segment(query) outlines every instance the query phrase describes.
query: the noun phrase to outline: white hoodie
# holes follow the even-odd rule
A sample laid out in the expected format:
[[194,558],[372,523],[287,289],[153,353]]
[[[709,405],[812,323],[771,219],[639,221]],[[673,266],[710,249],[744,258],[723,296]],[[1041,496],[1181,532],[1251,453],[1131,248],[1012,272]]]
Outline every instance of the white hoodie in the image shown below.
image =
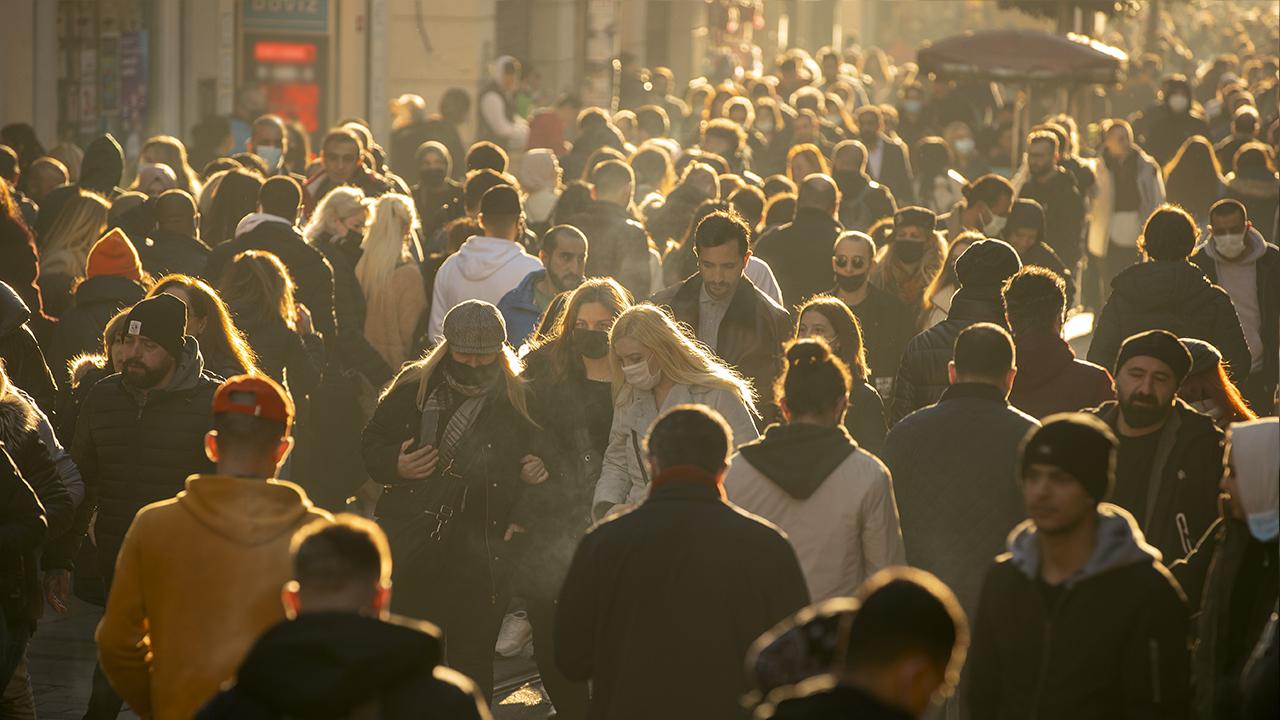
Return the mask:
[[428,332],[431,343],[441,340],[444,316],[456,304],[471,299],[484,300],[496,305],[506,293],[513,289],[532,271],[542,269],[541,261],[525,252],[522,246],[510,240],[476,235],[468,239],[457,253],[445,260],[437,274],[433,291]]

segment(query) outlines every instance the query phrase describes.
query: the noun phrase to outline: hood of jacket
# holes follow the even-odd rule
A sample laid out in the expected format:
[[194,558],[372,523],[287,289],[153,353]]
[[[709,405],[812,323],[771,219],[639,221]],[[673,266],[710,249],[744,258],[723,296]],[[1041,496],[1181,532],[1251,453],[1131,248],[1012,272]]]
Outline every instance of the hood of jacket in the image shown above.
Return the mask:
[[[1106,572],[1137,564],[1147,564],[1161,560],[1161,552],[1148,544],[1132,515],[1120,507],[1107,503],[1097,505],[1097,525],[1095,547],[1092,556],[1077,573],[1066,581],[1066,586],[1070,587]],[[1039,541],[1033,520],[1025,520],[1010,533],[1008,544],[1012,564],[1029,579],[1035,581],[1039,576]]]
[[234,237],[238,238],[265,223],[281,223],[293,227],[294,223],[292,220],[274,214],[262,212],[254,212],[243,217],[235,228]]
[[1213,286],[1198,267],[1183,261],[1151,261],[1134,265],[1121,272],[1112,282],[1114,293],[1141,311],[1154,311],[1202,304],[1201,296],[1212,291]]
[[763,436],[740,447],[739,452],[753,467],[796,500],[808,499],[822,484],[858,447],[843,426],[825,427],[802,423],[793,423],[784,425],[775,424],[767,428]]
[[465,279],[472,281],[484,281],[503,268],[507,263],[524,254],[523,250],[515,241],[478,235],[468,239],[456,255],[459,270]]
[[75,290],[74,302],[78,307],[95,303],[116,303],[126,307],[142,300],[146,294],[146,290],[141,284],[127,277],[103,275],[85,279]]
[[204,525],[228,540],[249,547],[261,545],[293,532],[311,505],[300,487],[286,481],[213,475],[196,475],[187,479],[185,491],[176,496],[178,503],[190,512]]
[[10,387],[0,397],[0,442],[11,447],[16,446],[23,436],[38,428],[38,419],[34,410],[28,402]]
[[237,673],[237,689],[281,716],[304,717],[341,717],[346,711],[375,697],[380,689],[394,686],[417,674],[427,672],[439,664],[442,656],[437,630],[428,624],[397,618],[385,621],[352,613],[316,612],[300,614],[295,620],[283,622],[268,630],[258,641]]
[[1267,242],[1255,228],[1250,227],[1246,233],[1245,240],[1247,245],[1245,253],[1240,258],[1230,259],[1224,258],[1218,251],[1210,233],[1202,243],[1196,249],[1195,253],[1203,253],[1217,262],[1232,264],[1246,264],[1255,262],[1263,257],[1267,251]]
[[1057,335],[1046,332],[1023,335],[1016,339],[1018,372],[1014,383],[1029,388],[1038,388],[1058,378],[1074,361],[1076,357],[1069,344]]
[[124,160],[122,148],[111,134],[107,133],[95,139],[86,147],[81,166],[79,186],[106,195],[110,196],[122,180],[124,168]]
[[31,316],[31,312],[19,294],[7,283],[0,281],[0,338],[5,337],[27,323]]
[[115,372],[107,367],[105,356],[101,354],[85,353],[72,358],[69,363],[69,374],[72,391],[76,390],[83,386],[88,387]]

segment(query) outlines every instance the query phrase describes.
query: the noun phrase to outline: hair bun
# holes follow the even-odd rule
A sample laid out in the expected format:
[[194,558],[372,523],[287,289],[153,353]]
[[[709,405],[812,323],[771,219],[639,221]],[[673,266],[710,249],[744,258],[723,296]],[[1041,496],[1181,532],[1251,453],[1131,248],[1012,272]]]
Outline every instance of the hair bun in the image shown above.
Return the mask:
[[806,338],[797,341],[788,348],[786,355],[788,366],[793,368],[799,366],[815,366],[830,360],[831,352],[825,341],[812,338]]

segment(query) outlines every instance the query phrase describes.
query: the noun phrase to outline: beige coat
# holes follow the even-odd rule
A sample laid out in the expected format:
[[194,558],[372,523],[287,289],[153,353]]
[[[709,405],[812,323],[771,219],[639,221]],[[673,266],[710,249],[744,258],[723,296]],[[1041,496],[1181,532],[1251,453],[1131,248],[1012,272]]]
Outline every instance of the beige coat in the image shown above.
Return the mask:
[[785,532],[799,559],[813,602],[850,594],[870,576],[888,566],[905,564],[905,553],[889,470],[874,456],[862,450],[855,450],[826,479],[811,496],[803,500],[796,499],[758,470],[740,454],[734,454],[724,484],[730,502],[777,525]]
[[411,354],[414,348],[418,323],[427,308],[427,300],[422,276],[416,263],[406,263],[396,268],[389,280],[389,286],[385,292],[376,293],[369,297],[364,331],[367,340],[393,369],[401,367],[405,362],[415,359]]
[[333,520],[328,513],[311,505],[301,487],[285,481],[197,475],[187,479],[187,489],[172,499],[149,505],[138,513],[124,539],[106,609],[96,635],[101,667],[118,694],[143,718],[189,720],[218,690],[221,683],[232,678],[251,646],[264,631],[284,619],[281,589],[292,577],[290,544],[295,531],[315,519]]

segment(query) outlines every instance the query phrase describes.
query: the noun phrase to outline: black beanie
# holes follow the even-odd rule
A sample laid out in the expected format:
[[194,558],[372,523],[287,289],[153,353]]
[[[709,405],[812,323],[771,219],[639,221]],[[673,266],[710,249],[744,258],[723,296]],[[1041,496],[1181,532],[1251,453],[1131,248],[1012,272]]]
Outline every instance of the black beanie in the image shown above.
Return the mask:
[[1068,473],[1082,484],[1088,494],[1097,502],[1103,502],[1109,497],[1113,488],[1117,443],[1115,436],[1105,423],[1093,415],[1077,412],[1056,414],[1044,419],[1043,425],[1030,431],[1023,443],[1020,463],[1021,477],[1025,475],[1028,466],[1032,464],[1045,464],[1057,467]]
[[969,289],[988,287],[999,287],[1020,270],[1022,265],[1018,255],[1012,246],[1001,240],[988,238],[974,243],[964,251],[955,263],[955,271],[961,287]]
[[128,335],[144,336],[159,345],[171,354],[176,360],[182,357],[187,316],[187,307],[182,300],[172,295],[163,293],[143,300],[134,306],[127,317],[124,333]]
[[1133,335],[1126,339],[1120,349],[1114,370],[1117,376],[1127,361],[1135,357],[1145,356],[1154,358],[1168,365],[1176,377],[1176,381],[1179,386],[1190,370],[1192,363],[1192,356],[1174,334],[1167,331],[1156,329]]

